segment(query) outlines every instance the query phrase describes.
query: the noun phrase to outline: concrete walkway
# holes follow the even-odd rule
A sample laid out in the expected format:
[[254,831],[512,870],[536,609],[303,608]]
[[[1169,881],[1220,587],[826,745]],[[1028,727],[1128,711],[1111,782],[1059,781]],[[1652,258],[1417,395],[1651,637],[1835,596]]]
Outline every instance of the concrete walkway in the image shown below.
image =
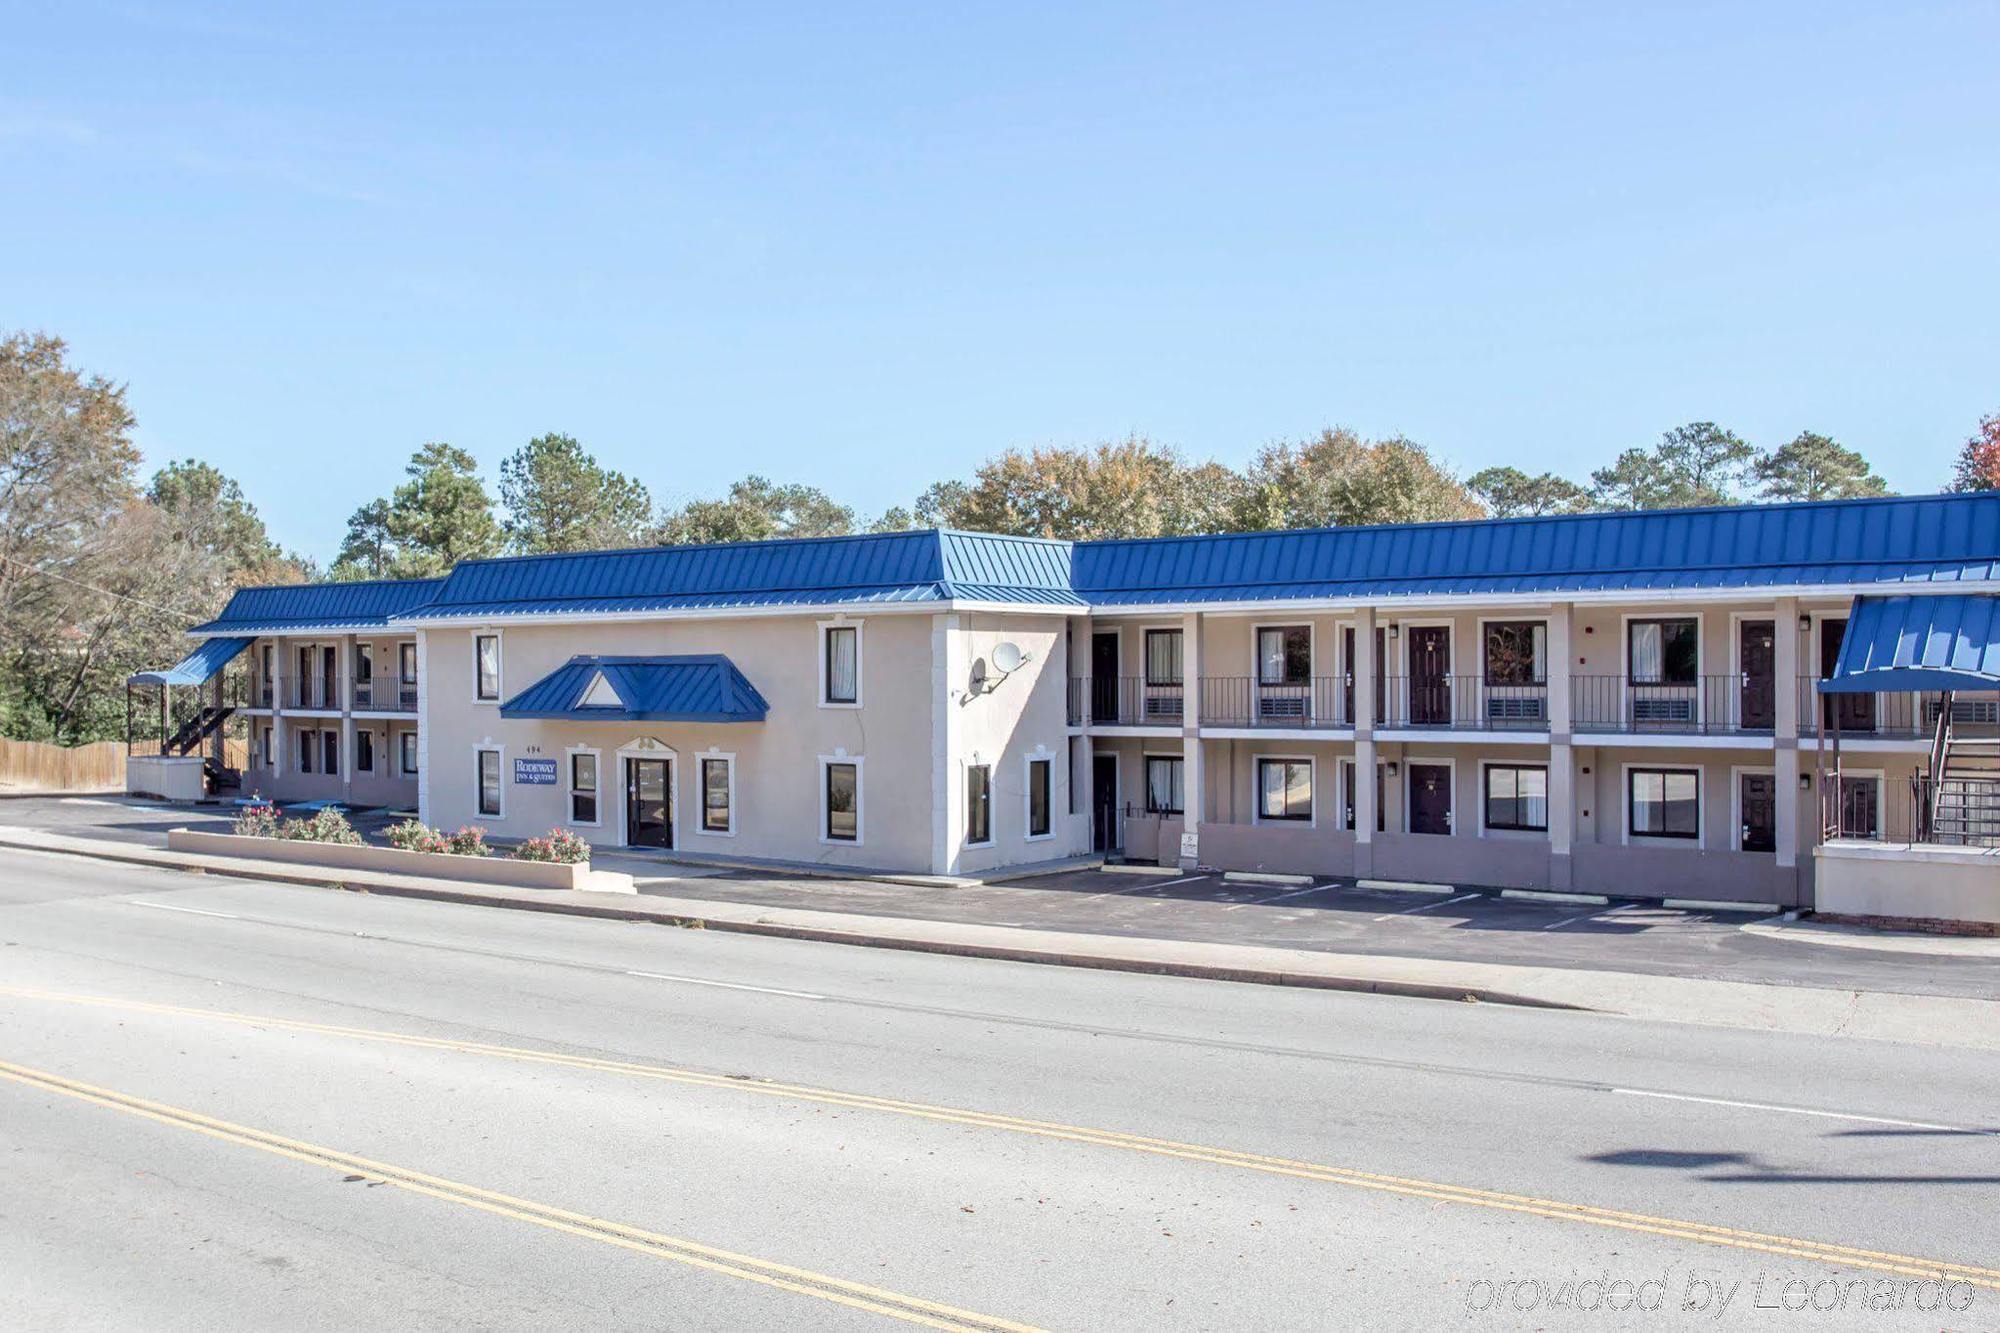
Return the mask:
[[2000,1050],[2000,1001],[1467,962],[1040,930],[987,924],[931,921],[673,897],[509,889],[402,875],[348,872],[337,877],[301,866],[249,859],[180,853],[27,829],[0,827],[0,846],[293,884],[330,887],[491,907],[571,914],[1004,960],[1144,972],[1246,982],[1582,1010],[1662,1021]]

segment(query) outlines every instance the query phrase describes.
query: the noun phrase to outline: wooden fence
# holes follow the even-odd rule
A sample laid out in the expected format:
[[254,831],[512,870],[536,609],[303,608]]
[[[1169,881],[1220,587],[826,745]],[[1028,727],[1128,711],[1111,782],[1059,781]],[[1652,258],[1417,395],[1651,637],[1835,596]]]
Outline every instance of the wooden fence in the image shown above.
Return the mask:
[[[46,743],[0,739],[0,790],[82,792],[123,790],[125,781],[126,744],[116,741],[103,741],[76,747],[63,747]],[[226,741],[226,764],[239,770],[247,767],[247,743],[239,738]],[[157,741],[138,741],[133,745],[133,753],[157,753]]]

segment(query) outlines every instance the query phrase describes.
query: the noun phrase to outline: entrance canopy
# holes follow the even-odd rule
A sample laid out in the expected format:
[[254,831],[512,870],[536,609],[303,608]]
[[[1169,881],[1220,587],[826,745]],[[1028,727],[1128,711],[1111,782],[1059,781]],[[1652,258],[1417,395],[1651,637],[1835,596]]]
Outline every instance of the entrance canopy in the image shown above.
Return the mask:
[[255,641],[253,637],[220,637],[207,639],[177,664],[167,669],[135,673],[128,677],[128,685],[162,685],[181,686],[198,685],[207,681]]
[[759,722],[769,711],[765,700],[725,655],[713,654],[676,656],[577,656],[502,704],[501,717],[519,719],[563,719],[585,721]]
[[1896,691],[2000,691],[2000,597],[1984,594],[1860,596],[1855,599],[1833,673],[1817,686],[1824,693]]

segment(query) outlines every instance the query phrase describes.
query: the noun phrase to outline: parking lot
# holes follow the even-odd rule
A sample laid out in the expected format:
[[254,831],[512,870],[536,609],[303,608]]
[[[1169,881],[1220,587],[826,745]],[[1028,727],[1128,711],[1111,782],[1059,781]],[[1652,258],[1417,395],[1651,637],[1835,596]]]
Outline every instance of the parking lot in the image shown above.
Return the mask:
[[[1792,985],[2000,998],[2000,959],[1907,941],[1907,950],[1825,946],[1808,929],[1768,930],[1762,915],[1615,900],[1606,905],[1507,898],[1492,890],[1468,888],[1448,895],[1362,888],[1349,879],[1325,879],[1306,886],[1235,882],[1214,874],[1085,869],[996,884],[944,887],[687,865],[662,854],[618,851],[602,856],[603,864],[636,874],[641,893],[660,896],[1048,930],[1560,968],[1579,968]],[[112,796],[0,800],[0,823],[161,847],[171,826],[224,829],[235,812],[225,807],[181,807]],[[356,825],[377,840],[388,817],[364,811]]]

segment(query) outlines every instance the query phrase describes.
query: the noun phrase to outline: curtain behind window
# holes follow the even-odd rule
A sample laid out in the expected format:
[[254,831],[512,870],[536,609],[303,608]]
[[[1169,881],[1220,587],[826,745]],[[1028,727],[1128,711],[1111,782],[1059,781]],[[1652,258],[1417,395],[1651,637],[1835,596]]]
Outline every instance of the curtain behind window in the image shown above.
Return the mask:
[[851,628],[835,628],[827,631],[827,697],[830,702],[852,702],[858,698],[858,632]]

